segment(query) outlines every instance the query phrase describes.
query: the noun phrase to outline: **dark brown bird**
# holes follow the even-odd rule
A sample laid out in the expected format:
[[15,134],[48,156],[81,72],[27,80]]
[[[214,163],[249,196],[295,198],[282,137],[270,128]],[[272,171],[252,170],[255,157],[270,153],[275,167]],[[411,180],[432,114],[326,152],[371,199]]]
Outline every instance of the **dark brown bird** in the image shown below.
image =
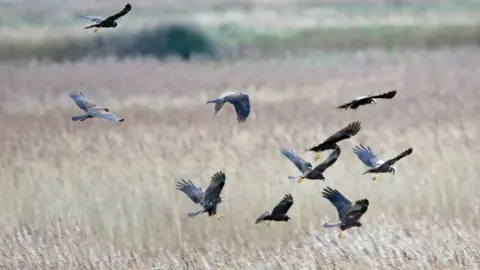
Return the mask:
[[343,231],[353,227],[360,227],[363,225],[358,221],[368,209],[369,203],[368,199],[364,199],[358,200],[352,205],[351,201],[341,194],[338,190],[327,187],[322,191],[322,196],[330,201],[335,207],[338,213],[339,218],[339,222],[332,224],[328,223],[324,223],[323,227],[328,228],[339,227],[340,229],[339,238],[342,238]]
[[315,158],[315,162],[316,161],[320,160],[322,156],[321,152],[327,150],[331,150],[335,149],[337,143],[343,140],[351,138],[359,132],[361,128],[361,122],[355,121],[335,133],[329,137],[321,143],[313,146],[305,151],[309,151],[318,152]]
[[258,218],[257,219],[255,223],[256,224],[260,223],[264,221],[269,221],[266,226],[270,226],[273,221],[280,221],[291,222],[291,218],[287,215],[286,214],[290,208],[293,204],[293,198],[291,194],[286,194],[282,200],[275,206],[271,213],[267,211],[264,213]]
[[[328,156],[326,160],[316,166],[313,170],[309,167],[305,167],[300,176],[288,176],[288,178],[292,180],[297,180],[299,184],[300,183],[305,179],[316,180],[325,180],[325,178],[323,174],[325,171],[327,169],[334,164],[337,160],[341,152],[340,147],[339,148],[337,144],[333,152]],[[287,159],[288,157],[294,164],[296,163],[294,160],[290,159],[289,155],[286,155]]]
[[100,17],[96,16],[82,15],[81,17],[85,19],[95,23],[95,24],[85,27],[85,29],[93,28],[97,28],[93,32],[98,32],[100,28],[116,28],[118,25],[116,21],[116,20],[125,15],[131,10],[131,6],[128,2],[123,9],[123,10],[114,15],[111,16],[105,19],[105,18]]
[[391,99],[395,96],[397,92],[396,90],[392,90],[392,91],[377,95],[371,95],[367,96],[359,97],[349,102],[344,104],[337,107],[337,109],[343,109],[347,110],[352,109],[356,110],[359,106],[361,106],[369,104],[376,104],[376,99]]

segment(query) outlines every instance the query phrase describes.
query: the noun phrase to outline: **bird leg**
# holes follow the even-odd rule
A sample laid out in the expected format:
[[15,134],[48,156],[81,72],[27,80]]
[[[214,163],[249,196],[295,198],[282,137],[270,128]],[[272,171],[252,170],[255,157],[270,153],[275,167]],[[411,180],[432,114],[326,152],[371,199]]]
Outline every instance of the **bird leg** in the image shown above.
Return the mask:
[[375,175],[372,180],[378,180],[380,176],[378,175],[380,174],[375,174]]
[[225,215],[219,214],[218,213],[214,215],[217,219],[218,220],[224,219],[227,217],[223,216]]
[[94,32],[96,33],[101,29],[97,27],[98,28],[95,28]]
[[268,221],[266,225],[268,227],[270,227],[271,226],[273,221]]
[[318,152],[314,159],[316,162],[317,162],[322,159],[322,152]]
[[341,230],[338,235],[339,239],[342,239],[343,237],[343,230]]
[[302,183],[305,178],[306,177],[300,177],[298,180],[299,185],[301,183]]

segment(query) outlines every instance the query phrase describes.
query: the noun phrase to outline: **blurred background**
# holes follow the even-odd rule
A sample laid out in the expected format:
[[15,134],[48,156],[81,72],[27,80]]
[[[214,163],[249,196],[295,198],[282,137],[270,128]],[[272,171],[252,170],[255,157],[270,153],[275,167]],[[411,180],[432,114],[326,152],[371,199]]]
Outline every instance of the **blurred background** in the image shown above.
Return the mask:
[[115,29],[103,29],[97,34],[82,28],[90,23],[78,17],[82,14],[108,16],[121,10],[125,4],[121,1],[25,0],[0,0],[0,60],[13,60],[35,58],[56,61],[67,61],[90,57],[104,57],[113,55],[121,58],[151,56],[158,58],[178,57],[187,60],[193,57],[216,59],[228,59],[246,57],[272,56],[313,53],[318,50],[355,50],[370,47],[377,47],[389,49],[413,47],[437,48],[447,46],[476,44],[480,41],[478,28],[480,1],[464,0],[451,1],[405,0],[363,0],[355,1],[337,0],[298,1],[284,0],[235,0],[173,1],[131,0],[133,8],[129,14],[119,20],[119,27]]

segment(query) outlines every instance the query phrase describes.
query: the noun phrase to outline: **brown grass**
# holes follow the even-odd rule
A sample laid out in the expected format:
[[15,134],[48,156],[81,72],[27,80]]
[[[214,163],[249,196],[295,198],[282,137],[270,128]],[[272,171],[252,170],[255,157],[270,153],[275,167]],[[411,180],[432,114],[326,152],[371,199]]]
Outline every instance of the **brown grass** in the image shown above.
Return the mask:
[[[5,269],[192,269],[457,269],[461,266],[478,267],[479,240],[478,161],[478,79],[480,58],[479,49],[464,48],[431,52],[408,51],[391,54],[373,50],[335,58],[330,55],[319,55],[317,59],[297,59],[240,63],[163,63],[147,60],[88,62],[60,65],[0,66],[0,80],[4,83],[0,95],[1,122],[0,141],[0,228],[0,268]],[[303,153],[304,149],[354,120],[361,120],[363,128],[352,140],[341,143],[342,153],[337,163],[327,171],[325,182],[306,181],[300,185],[286,178],[299,172],[278,151],[280,147],[290,148],[311,160],[312,155]],[[175,182],[183,178],[205,187],[213,172],[225,170],[228,180],[223,192],[226,201],[219,206],[219,212],[227,216],[227,220],[219,221],[204,215],[191,219],[185,215],[197,208],[181,193],[175,190]],[[371,206],[362,220],[364,226],[347,231],[343,240],[338,240],[336,230],[325,230],[320,225],[337,218],[334,208],[320,194],[325,185],[336,188],[351,199],[369,198]],[[360,173],[365,169],[350,150],[354,143],[366,143],[386,159],[409,147],[415,148],[412,155],[397,164],[397,176],[383,175],[377,183]],[[98,119],[75,124],[69,118],[81,112],[66,94],[73,89],[81,91],[90,99],[125,117],[126,121],[118,126]],[[240,90],[251,94],[253,112],[245,124],[236,123],[233,109],[227,105],[216,117],[206,100],[228,90]],[[285,193],[292,193],[295,202],[289,213],[294,223],[276,223],[270,228],[255,225],[254,221],[263,211],[272,209]],[[396,98],[353,112],[340,112],[333,109],[340,103],[362,94],[382,92],[392,88],[400,90]]]

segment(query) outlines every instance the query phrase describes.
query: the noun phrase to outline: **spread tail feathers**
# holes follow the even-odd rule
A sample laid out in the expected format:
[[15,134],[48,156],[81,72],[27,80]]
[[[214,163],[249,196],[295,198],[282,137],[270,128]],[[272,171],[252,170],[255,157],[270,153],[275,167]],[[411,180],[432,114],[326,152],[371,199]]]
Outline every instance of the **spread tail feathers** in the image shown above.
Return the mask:
[[329,228],[340,227],[341,225],[340,221],[339,223],[324,223],[323,226],[325,228]]
[[82,115],[72,117],[72,121],[83,121],[91,117],[87,114],[84,114]]
[[189,213],[188,212],[188,217],[190,217],[191,218],[196,216],[204,212],[204,210],[200,210],[200,211]]

